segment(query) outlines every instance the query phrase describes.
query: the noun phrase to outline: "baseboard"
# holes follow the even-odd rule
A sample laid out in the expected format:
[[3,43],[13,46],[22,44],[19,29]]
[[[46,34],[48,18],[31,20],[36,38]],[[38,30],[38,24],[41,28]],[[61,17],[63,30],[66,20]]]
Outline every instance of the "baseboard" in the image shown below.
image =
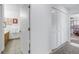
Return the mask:
[[70,42],[68,41],[67,41],[58,47],[54,49],[50,49],[52,50],[48,53],[51,54],[52,54],[64,46]]
[[20,39],[20,37],[16,38],[12,38],[8,40],[11,40]]

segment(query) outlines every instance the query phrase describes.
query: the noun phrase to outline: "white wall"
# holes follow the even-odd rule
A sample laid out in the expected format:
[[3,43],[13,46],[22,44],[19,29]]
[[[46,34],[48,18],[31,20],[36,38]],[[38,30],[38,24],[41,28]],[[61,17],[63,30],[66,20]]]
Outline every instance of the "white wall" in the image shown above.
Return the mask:
[[62,7],[64,11],[65,9],[65,12],[61,11],[63,12],[59,12],[58,19],[59,17],[58,21],[59,19],[58,23],[59,21],[58,26],[58,37],[59,35],[58,39],[58,43],[59,41],[58,46],[59,46],[69,40],[69,35],[68,37],[69,33],[69,26],[68,21],[69,23],[68,19],[69,21],[68,16],[69,18],[67,11],[64,7]]
[[[10,31],[10,33],[14,33],[19,32],[20,28],[19,30],[20,26],[19,16],[20,12],[20,6],[16,4],[4,4],[4,17],[7,18],[18,18],[18,24],[9,25],[5,26],[8,28],[6,29]],[[6,20],[6,19],[5,18],[5,20]]]
[[4,48],[4,37],[3,32],[4,34],[3,29],[3,5],[0,4],[0,54],[2,50],[3,52]]
[[54,8],[51,7],[51,5],[31,5],[31,18],[30,16],[31,20],[31,53],[49,53],[50,51],[51,50],[57,48],[67,41],[69,41],[69,16],[67,12],[66,8],[65,8],[62,6],[54,6]]
[[30,16],[31,20],[30,19],[31,27],[31,53],[49,53],[49,28],[51,17],[50,9],[51,11],[51,9],[49,5],[45,5],[41,4],[43,5],[38,4],[37,6],[37,4],[33,4],[32,6],[31,4],[31,9],[30,14],[31,12]]
[[23,53],[27,54],[29,50],[29,30],[28,32],[29,24],[29,9],[27,4],[23,4],[22,6],[21,4],[20,13],[20,18],[21,22],[19,23],[21,23],[20,27],[21,31],[20,35],[21,41],[21,49],[22,53]]
[[19,14],[20,10],[19,6],[20,8],[19,4],[4,4],[4,17],[8,18],[11,17],[9,18],[19,17],[19,16],[20,12]]
[[[19,37],[19,35],[17,33],[19,33],[20,29],[20,21],[19,17],[20,11],[20,5],[18,4],[4,4],[4,17],[6,21],[6,18],[17,18],[18,20],[18,24],[6,25],[5,31],[9,31],[10,32],[10,36],[11,40],[13,38]],[[13,34],[15,33],[18,35]]]
[[49,36],[50,34],[50,49],[54,49],[57,48],[67,41],[69,40],[69,21],[68,17],[69,17],[66,9],[62,6],[53,6],[52,9],[53,12],[51,12],[52,17],[51,24],[51,28]]
[[51,7],[51,12],[50,10],[51,14],[51,20],[50,24],[51,28],[50,26],[49,37],[49,44],[50,52],[52,48],[53,49],[57,47],[57,32],[58,32],[57,28],[58,20],[57,13],[56,9],[55,9]]

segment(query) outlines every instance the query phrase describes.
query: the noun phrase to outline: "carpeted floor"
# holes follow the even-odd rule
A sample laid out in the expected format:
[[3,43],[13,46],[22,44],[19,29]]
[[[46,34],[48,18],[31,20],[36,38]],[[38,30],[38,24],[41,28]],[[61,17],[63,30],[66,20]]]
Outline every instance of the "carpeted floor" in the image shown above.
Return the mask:
[[52,54],[79,54],[79,36],[71,35],[71,42],[66,44],[66,45],[61,48]]
[[68,43],[70,44],[66,44],[66,45],[55,52],[52,54],[79,54],[79,44],[73,43]]

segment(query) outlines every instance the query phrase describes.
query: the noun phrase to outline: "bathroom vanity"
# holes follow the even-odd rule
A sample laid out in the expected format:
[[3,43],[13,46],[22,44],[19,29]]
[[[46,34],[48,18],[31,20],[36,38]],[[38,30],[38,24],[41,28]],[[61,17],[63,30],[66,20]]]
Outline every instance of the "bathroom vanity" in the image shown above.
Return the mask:
[[4,45],[6,46],[9,40],[9,32],[4,32]]

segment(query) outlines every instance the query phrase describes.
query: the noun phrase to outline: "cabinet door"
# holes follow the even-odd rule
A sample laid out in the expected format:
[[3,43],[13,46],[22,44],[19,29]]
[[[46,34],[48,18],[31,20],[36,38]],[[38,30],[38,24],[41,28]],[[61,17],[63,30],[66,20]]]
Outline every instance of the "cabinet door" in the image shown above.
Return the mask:
[[8,32],[4,34],[4,38],[5,46],[6,46],[9,40],[9,32]]

